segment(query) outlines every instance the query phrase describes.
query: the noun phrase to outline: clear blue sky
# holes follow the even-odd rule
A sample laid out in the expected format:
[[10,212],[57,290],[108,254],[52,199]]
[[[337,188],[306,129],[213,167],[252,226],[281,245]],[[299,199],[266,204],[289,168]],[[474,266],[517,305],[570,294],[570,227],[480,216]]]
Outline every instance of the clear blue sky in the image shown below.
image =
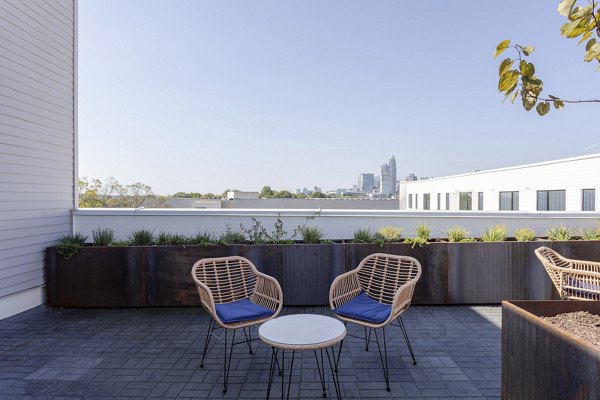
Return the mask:
[[104,179],[112,175],[122,183],[145,182],[160,194],[188,191],[221,193],[224,189],[259,190],[266,184],[278,190],[320,186],[325,190],[354,185],[360,172],[379,173],[380,165],[395,154],[400,178],[412,172],[420,176],[439,176],[581,155],[584,149],[600,142],[599,105],[571,105],[542,119],[518,105],[502,104],[497,89],[498,60],[491,59],[497,43],[505,38],[537,48],[532,57],[547,93],[569,98],[600,98],[600,73],[593,64],[583,63],[584,49],[558,32],[564,18],[555,11],[559,0],[461,1],[311,1],[79,0],[79,175]]

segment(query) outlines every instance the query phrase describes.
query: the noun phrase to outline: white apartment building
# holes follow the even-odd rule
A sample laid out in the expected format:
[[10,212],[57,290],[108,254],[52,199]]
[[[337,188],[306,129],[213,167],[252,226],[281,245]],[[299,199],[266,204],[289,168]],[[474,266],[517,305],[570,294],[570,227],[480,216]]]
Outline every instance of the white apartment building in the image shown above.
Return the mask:
[[597,193],[600,188],[600,154],[595,154],[511,167],[462,174],[409,182],[400,182],[400,210],[463,211],[519,211],[532,212],[555,211],[577,212],[588,211],[592,212],[600,210]]

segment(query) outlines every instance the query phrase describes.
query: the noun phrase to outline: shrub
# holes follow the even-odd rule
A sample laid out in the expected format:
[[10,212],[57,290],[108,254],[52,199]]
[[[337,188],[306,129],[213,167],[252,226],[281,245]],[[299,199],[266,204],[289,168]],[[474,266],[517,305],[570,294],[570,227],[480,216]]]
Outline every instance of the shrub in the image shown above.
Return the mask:
[[184,245],[193,244],[192,239],[180,234],[176,234],[161,232],[156,238],[156,244],[160,246],[173,245]]
[[505,226],[501,225],[497,225],[492,227],[485,230],[482,236],[482,242],[496,242],[505,241],[507,237],[507,231]]
[[431,230],[427,224],[422,223],[417,225],[416,230],[416,236],[412,238],[406,238],[405,241],[407,243],[411,243],[414,249],[418,244],[420,246],[427,245]]
[[214,234],[209,232],[203,231],[205,232],[200,232],[190,238],[192,243],[198,245],[204,245],[213,244],[217,242],[218,242],[218,240]]
[[377,235],[384,239],[387,242],[396,242],[401,240],[402,236],[403,229],[402,227],[390,226],[386,226],[377,231]]
[[99,226],[97,230],[92,231],[93,243],[96,246],[107,246],[113,242],[114,238],[114,230],[107,228],[101,228]]
[[571,239],[572,237],[572,233],[570,229],[566,227],[561,225],[562,226],[557,226],[550,228],[547,232],[548,239],[555,241],[567,241]]
[[535,240],[535,232],[533,229],[529,228],[518,228],[520,229],[515,229],[514,233],[516,240],[521,242],[526,241],[531,241]]
[[142,229],[138,230],[132,232],[130,236],[130,241],[131,245],[136,246],[145,246],[154,244],[154,235],[152,231]]
[[233,230],[229,227],[227,227],[227,230],[221,235],[218,242],[224,245],[237,244],[242,244],[246,243],[246,239],[243,233]]
[[77,253],[80,247],[84,246],[87,236],[85,236],[80,233],[65,235],[61,238],[59,243],[56,247],[57,253],[64,257],[67,260]]
[[600,240],[600,228],[582,228],[580,232],[580,235],[583,240]]
[[298,231],[302,237],[303,242],[309,244],[317,244],[322,242],[324,236],[324,232],[318,227],[314,227],[304,226]]
[[470,232],[465,228],[459,226],[455,226],[448,229],[446,232],[449,242],[460,242],[475,241],[471,236]]
[[354,232],[354,236],[353,243],[372,243],[374,239],[373,235],[371,234],[370,229],[360,229]]

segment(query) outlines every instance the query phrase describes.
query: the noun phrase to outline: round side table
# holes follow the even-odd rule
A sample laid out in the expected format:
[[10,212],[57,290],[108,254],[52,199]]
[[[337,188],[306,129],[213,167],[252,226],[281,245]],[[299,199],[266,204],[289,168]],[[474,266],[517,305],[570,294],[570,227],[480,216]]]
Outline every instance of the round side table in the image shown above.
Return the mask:
[[[268,321],[262,324],[259,329],[259,337],[263,342],[272,347],[272,352],[267,395],[269,399],[276,364],[278,365],[282,379],[282,399],[284,395],[285,377],[285,351],[292,351],[287,389],[287,397],[289,400],[290,387],[294,363],[295,351],[313,350],[315,357],[323,391],[323,397],[326,397],[324,350],[330,369],[337,398],[341,400],[341,390],[337,370],[337,366],[343,342],[346,335],[346,326],[338,320],[327,316],[310,314],[296,314],[279,317]],[[339,343],[337,358],[333,346]],[[281,352],[281,365],[277,358]]]

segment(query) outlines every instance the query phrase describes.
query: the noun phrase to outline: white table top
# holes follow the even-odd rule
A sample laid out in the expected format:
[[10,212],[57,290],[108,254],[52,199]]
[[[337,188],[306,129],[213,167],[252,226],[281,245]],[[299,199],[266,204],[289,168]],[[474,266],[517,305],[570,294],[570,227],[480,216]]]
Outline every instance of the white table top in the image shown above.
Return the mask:
[[306,350],[323,348],[330,346],[343,340],[346,334],[346,328],[342,322],[336,319],[322,315],[308,314],[294,314],[280,317],[270,320],[262,324],[259,329],[259,336],[265,343],[273,347],[295,350]]

